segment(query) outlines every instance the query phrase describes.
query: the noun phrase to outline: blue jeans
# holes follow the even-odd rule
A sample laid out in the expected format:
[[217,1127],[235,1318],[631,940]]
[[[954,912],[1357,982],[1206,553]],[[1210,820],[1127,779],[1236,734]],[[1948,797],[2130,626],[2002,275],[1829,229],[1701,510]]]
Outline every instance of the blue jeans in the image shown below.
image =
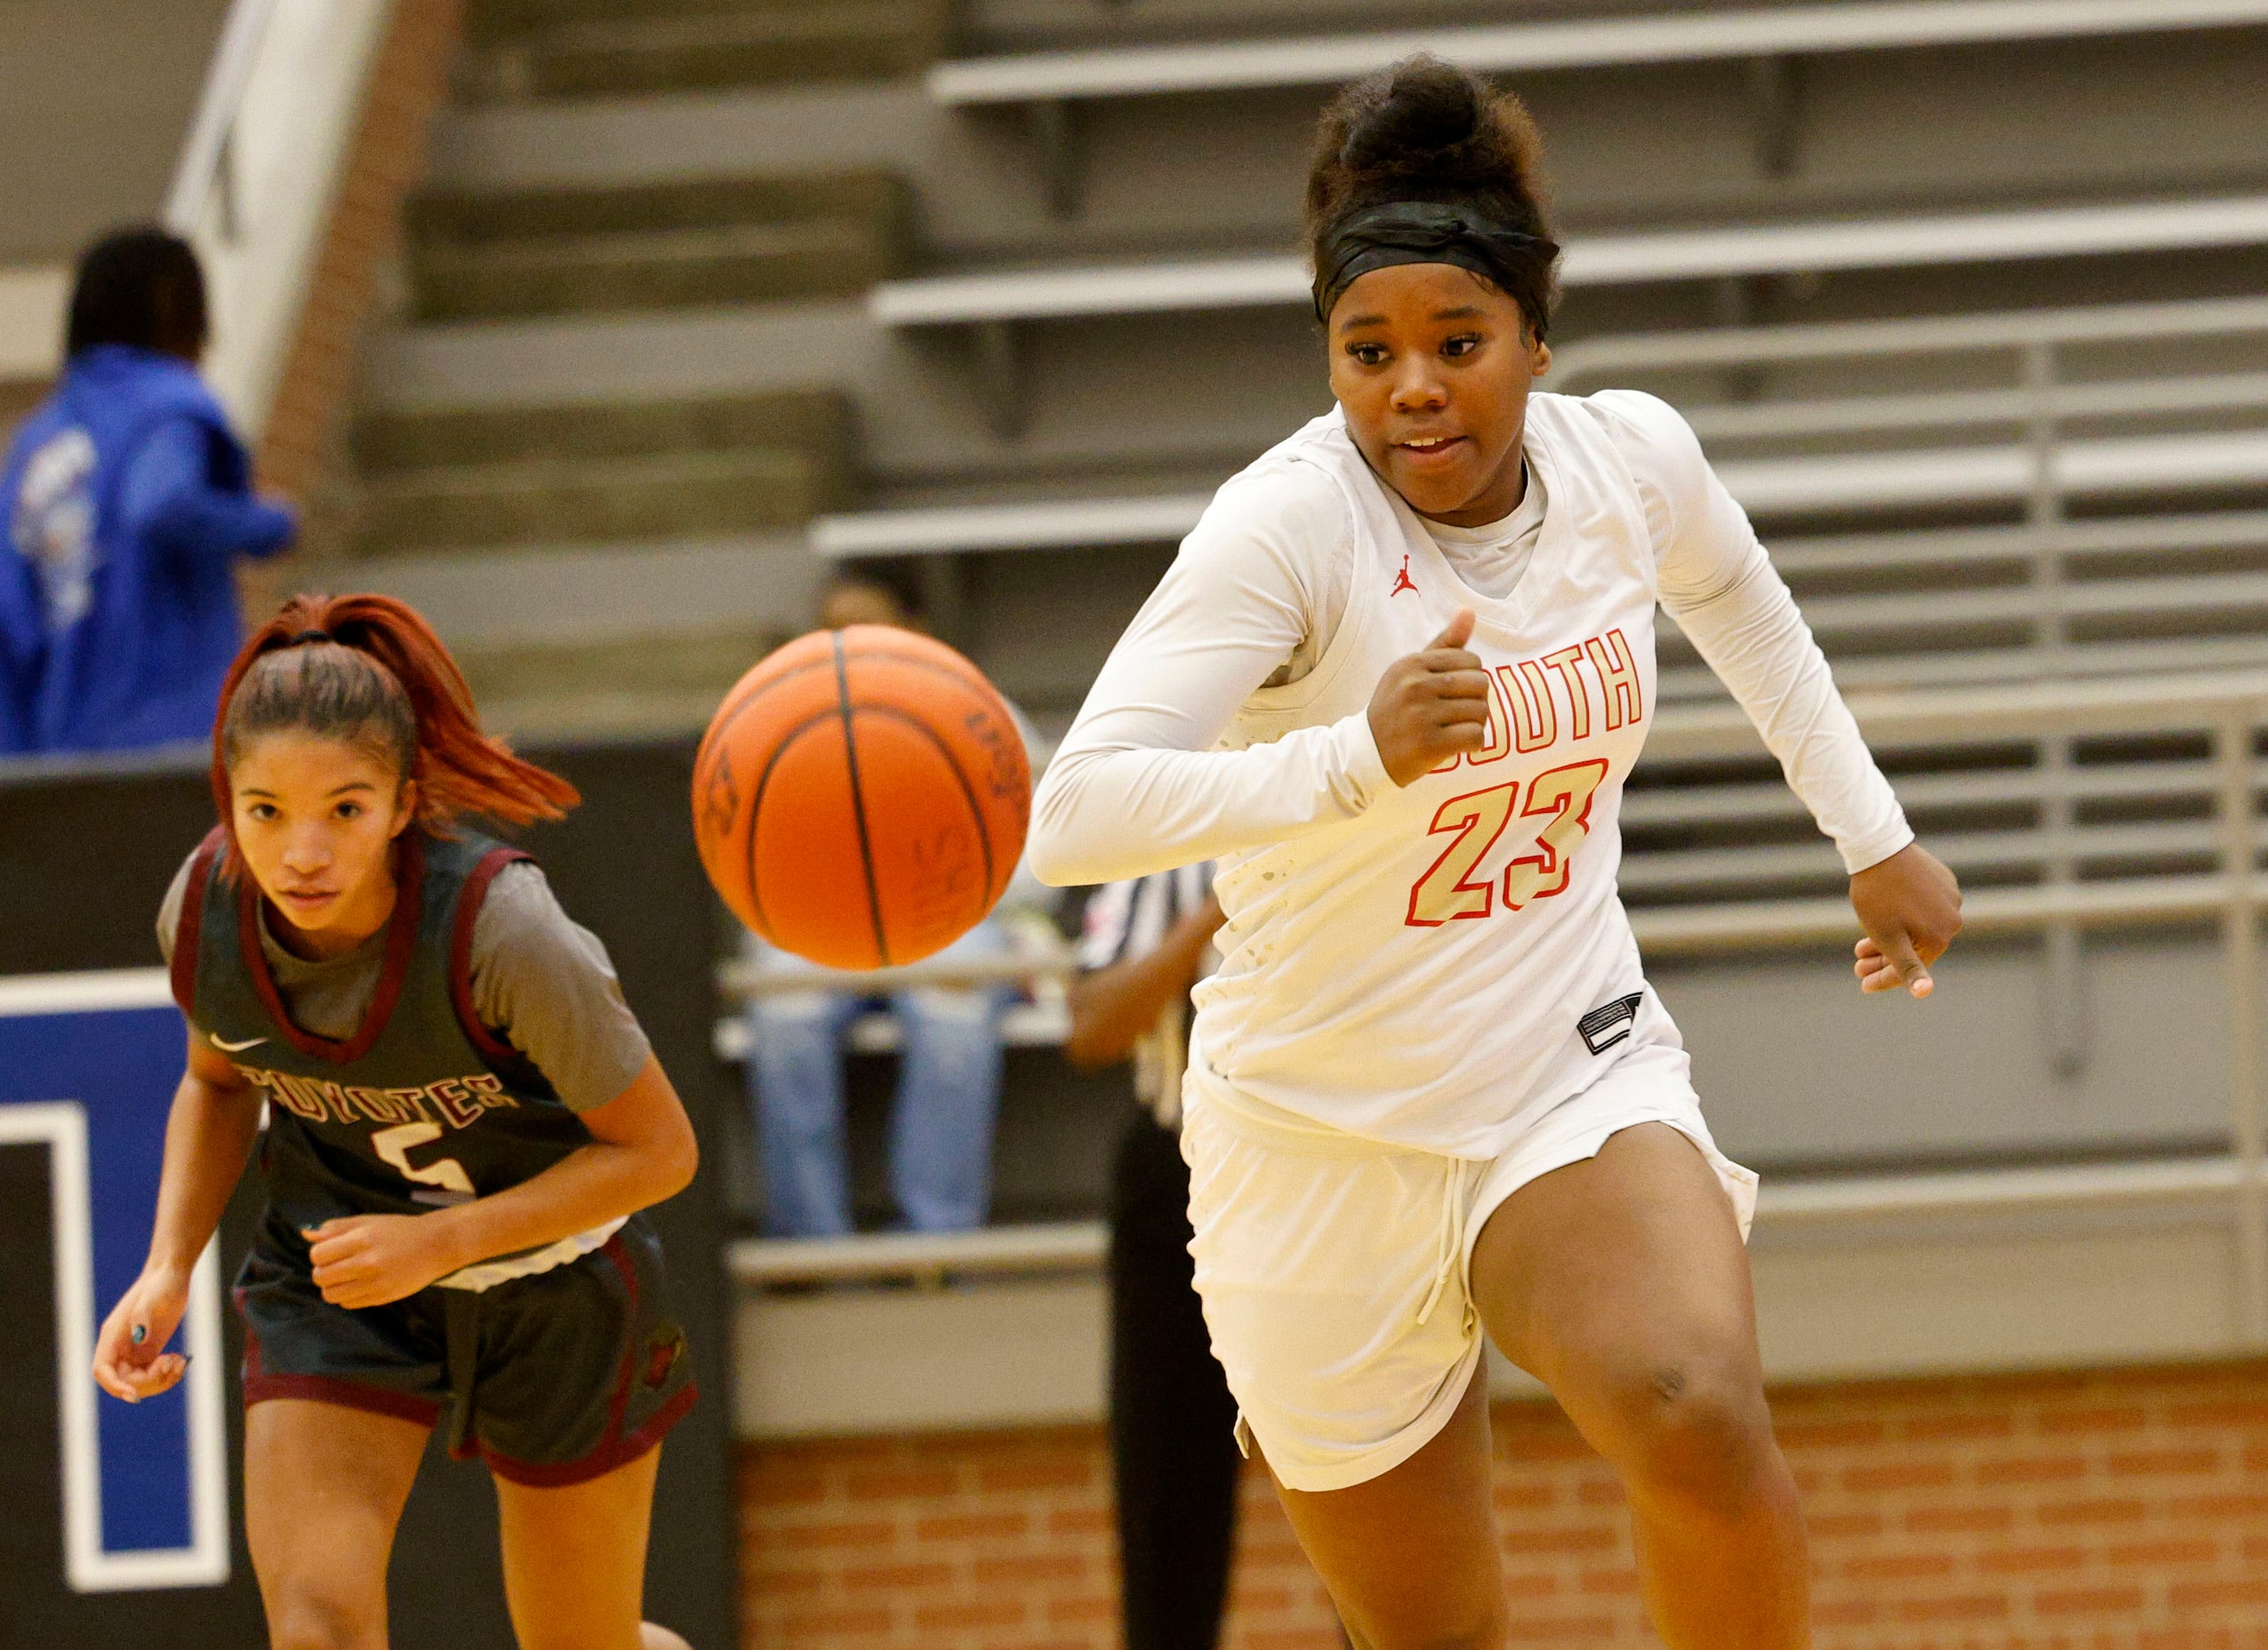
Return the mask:
[[[906,1227],[917,1231],[961,1231],[983,1226],[990,1208],[992,1142],[1002,1070],[999,1016],[1014,995],[1006,986],[968,990],[918,989],[896,992],[887,998],[901,1031],[901,1072],[889,1134],[889,1182]],[[748,1011],[755,1046],[748,1068],[770,1233],[788,1237],[833,1236],[851,1233],[842,1080],[843,1040],[848,1026],[874,998],[847,990],[799,991],[757,997]],[[998,955],[1007,948],[1004,936],[988,921],[939,954],[946,959]]]

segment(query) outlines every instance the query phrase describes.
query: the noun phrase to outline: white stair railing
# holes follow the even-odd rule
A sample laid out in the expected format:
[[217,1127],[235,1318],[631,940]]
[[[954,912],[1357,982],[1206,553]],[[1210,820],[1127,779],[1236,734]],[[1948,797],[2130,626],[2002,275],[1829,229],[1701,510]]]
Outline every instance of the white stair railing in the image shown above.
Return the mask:
[[166,225],[195,244],[208,279],[212,339],[203,369],[242,431],[254,440],[264,431],[322,249],[339,181],[360,122],[372,67],[393,12],[392,0],[233,0],[164,210]]

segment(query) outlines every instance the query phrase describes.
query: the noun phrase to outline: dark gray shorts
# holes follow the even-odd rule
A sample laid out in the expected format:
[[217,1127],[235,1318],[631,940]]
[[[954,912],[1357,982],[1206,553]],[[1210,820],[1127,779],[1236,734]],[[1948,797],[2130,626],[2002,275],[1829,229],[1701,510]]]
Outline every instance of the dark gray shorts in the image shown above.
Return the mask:
[[692,1407],[696,1393],[683,1331],[667,1308],[659,1243],[644,1221],[635,1217],[599,1249],[549,1271],[503,1283],[480,1293],[431,1286],[397,1303],[355,1311],[327,1303],[313,1283],[304,1241],[272,1216],[240,1271],[233,1295],[247,1333],[243,1381],[246,1404],[292,1397],[392,1415],[431,1427],[446,1419],[452,1455],[481,1457],[497,1476],[534,1487],[564,1485],[596,1477],[645,1454]]

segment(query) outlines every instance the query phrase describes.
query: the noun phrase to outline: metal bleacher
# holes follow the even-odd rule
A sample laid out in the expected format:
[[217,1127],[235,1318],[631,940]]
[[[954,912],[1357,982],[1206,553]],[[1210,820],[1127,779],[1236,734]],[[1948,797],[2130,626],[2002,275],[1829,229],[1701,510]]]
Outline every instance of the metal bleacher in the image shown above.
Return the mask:
[[[1980,692],[2091,679],[2181,681],[2186,673],[2268,670],[2268,300],[2234,299],[1773,328],[1732,328],[1587,341],[1562,350],[1546,387],[1573,393],[1616,385],[1657,388],[1685,410],[1731,490],[1769,527],[1773,555],[1846,687],[1859,693]],[[2214,848],[2178,758],[2155,749],[2133,763],[2071,767],[2048,745],[1980,757],[1977,740],[1952,737],[1956,718],[1917,734],[1901,783],[1919,818],[1999,817],[2022,823],[1952,831],[1938,845],[1963,877],[1986,883],[2031,880],[2044,863],[2181,866]],[[1631,840],[1622,884],[1634,905],[1671,907],[1833,894],[1840,868],[1769,763],[1694,782],[1675,718],[1681,706],[1713,713],[1723,690],[1670,620],[1662,620],[1660,696],[1669,714],[1626,809]],[[1187,530],[1204,499],[1173,497],[926,510],[821,520],[814,547],[836,557],[1157,541]],[[2051,792],[2071,816],[2117,816],[2049,849],[2040,821]]]
[[[1580,336],[1562,346],[1546,388],[1576,394],[1618,385],[1658,390],[1687,413],[1727,485],[1756,519],[1845,687],[1859,694],[2036,692],[2037,684],[2268,669],[2268,299],[2200,297],[2184,300]],[[968,59],[933,69],[929,95],[953,106],[1125,98],[1333,81],[1423,48],[1482,67],[1513,70],[2170,32],[2268,22],[2268,4],[1977,3],[1819,5],[1342,37],[1132,46]],[[1568,288],[2059,258],[2086,260],[2268,243],[2268,195],[2220,191],[2150,200],[1696,225],[1568,238]],[[1957,870],[1989,883],[2194,853],[2194,798],[2159,784],[2160,750],[2132,771],[2078,762],[2054,739],[1990,760],[1934,723],[1903,762],[1918,813],[1955,822],[2022,817],[2022,828],[1954,830],[1945,846]],[[1715,905],[1832,893],[1840,873],[1767,763],[1728,774],[1679,755],[1678,714],[1716,715],[1722,689],[1667,620],[1661,643],[1664,726],[1630,801],[1625,889],[1637,906]],[[1307,273],[1295,256],[946,274],[878,284],[866,302],[878,326],[990,329],[997,357],[1005,328],[1153,312],[1305,305]],[[815,554],[832,561],[1164,547],[1192,526],[1207,497],[1196,490],[1110,491],[1086,482],[1049,498],[1029,485],[994,497],[823,515],[809,535]],[[2049,817],[2117,817],[2081,844],[2039,848]]]
[[[1573,394],[1613,385],[1658,386],[1685,410],[1734,494],[1757,516],[1778,519],[1948,508],[2036,507],[2032,527],[1774,541],[1780,564],[1796,579],[1861,566],[1937,568],[2006,564],[2012,556],[2112,556],[2168,549],[2193,530],[2235,551],[2259,529],[2247,517],[2177,526],[2056,525],[2060,549],[2031,549],[2037,535],[2083,502],[2155,500],[2268,486],[2268,300],[2236,299],[1776,328],[1732,328],[1577,343],[1560,351],[1546,388]],[[823,516],[811,530],[814,550],[831,558],[1167,542],[1185,534],[1204,505],[1204,494],[988,504]],[[2021,595],[1970,593],[1968,604],[1891,618],[1904,629],[2011,618]],[[2071,361],[2155,345],[2183,350],[2155,367],[2130,361],[2115,375]],[[1825,629],[1864,620],[1848,607],[1821,615]],[[2217,352],[2219,371],[2188,371],[2201,348]],[[1741,399],[1723,400],[1710,383],[1731,379],[1744,387]],[[1790,380],[1787,393],[1770,393],[1756,379],[1763,372]],[[2132,591],[2144,606],[2183,599]],[[2105,591],[2081,604],[2105,614]]]
[[[1327,88],[1419,48],[1502,75],[1536,107],[1565,187],[1567,292],[1548,390],[1651,389],[1679,407],[1762,530],[1918,829],[1964,880],[1969,931],[1929,1005],[1859,1000],[1845,972],[1854,925],[1840,862],[1689,643],[1665,620],[1649,748],[1624,799],[1621,885],[1653,979],[1683,1026],[1720,1142],[1768,1174],[1755,1249],[1770,1368],[1784,1377],[2268,1346],[2268,1181],[2258,947],[2268,750],[2268,305],[2257,276],[2268,239],[2268,150],[2198,136],[2262,61],[2268,0],[1958,0],[1629,7],[1366,9],[1304,0],[1079,5],[977,0],[954,57],[918,85],[923,248],[835,323],[868,343],[859,505],[818,516],[806,542],[821,565],[887,560],[954,594],[961,646],[1057,727],[1218,481],[1327,401],[1294,235],[1300,151]],[[1049,1374],[1092,1332],[1070,1316],[1102,1252],[1100,1227],[1055,1217],[966,1237],[743,1243],[733,1257],[764,1355],[742,1379],[751,1426],[790,1434],[911,1416],[938,1425],[1091,1412],[1101,1366]],[[894,1313],[982,1377],[856,1392],[868,1322]],[[2066,1341],[2025,1342],[1998,1275],[2069,1278]],[[1060,1036],[1061,956],[1023,962],[1035,990],[1010,1041]],[[2102,1258],[2178,1231],[2210,1260],[2109,1278]],[[2031,131],[1957,122],[2007,85],[2043,112]],[[2213,1326],[2188,1342],[2133,1326],[2171,1300]],[[968,1287],[819,1293],[768,1286],[873,1278]],[[2095,122],[2154,140],[2080,150]],[[727,998],[793,985],[725,969]],[[886,1050],[892,1028],[870,1017],[853,1046]]]
[[1887,4],[1830,4],[1477,26],[1446,26],[1360,34],[1250,41],[1209,42],[998,55],[941,63],[927,73],[927,90],[938,103],[961,107],[1241,91],[1346,82],[1418,51],[1430,51],[1482,71],[1502,74],[1733,57],[1756,57],[2178,31],[2239,26],[2268,20],[2268,5],[2256,0],[1892,0]]
[[1082,105],[1125,99],[1250,92],[1347,82],[1416,52],[1429,51],[1485,72],[1510,75],[1738,59],[1754,63],[1760,112],[1758,150],[1768,158],[1784,151],[1793,101],[1786,66],[1791,60],[1826,54],[2168,33],[2242,26],[2268,20],[2268,5],[2251,0],[1890,0],[1884,4],[1848,4],[1485,26],[1455,26],[1300,38],[1158,44],[994,55],[942,63],[929,70],[926,90],[940,106],[966,109],[1007,106],[1024,111],[1055,210],[1075,210],[1079,189],[1073,110]]
[[[1572,238],[1562,257],[1561,284],[1571,288],[2063,257],[2154,253],[2268,243],[2268,195],[1751,225]],[[1301,258],[1283,255],[938,276],[880,283],[868,292],[868,313],[881,326],[909,328],[1001,324],[1109,315],[1308,305],[1311,278]]]

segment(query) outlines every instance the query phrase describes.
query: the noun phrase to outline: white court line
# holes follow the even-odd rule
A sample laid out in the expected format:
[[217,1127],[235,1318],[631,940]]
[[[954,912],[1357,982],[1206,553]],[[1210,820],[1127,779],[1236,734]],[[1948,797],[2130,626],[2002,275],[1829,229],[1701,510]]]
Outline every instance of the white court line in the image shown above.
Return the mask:
[[161,967],[0,977],[0,1016],[41,1015],[166,1006],[172,1002],[169,972]]
[[[66,1576],[74,1590],[84,1593],[223,1584],[231,1573],[218,1244],[210,1242],[193,1273],[181,1347],[191,1357],[186,1384],[191,1542],[182,1549],[108,1551],[102,1543],[97,1390],[90,1373],[94,1347],[95,1319],[88,1135],[85,1107],[75,1100],[0,1104],[0,1145],[43,1144],[48,1148]],[[170,1002],[166,970],[147,968],[0,979],[0,1014],[65,1013],[161,1006]]]

